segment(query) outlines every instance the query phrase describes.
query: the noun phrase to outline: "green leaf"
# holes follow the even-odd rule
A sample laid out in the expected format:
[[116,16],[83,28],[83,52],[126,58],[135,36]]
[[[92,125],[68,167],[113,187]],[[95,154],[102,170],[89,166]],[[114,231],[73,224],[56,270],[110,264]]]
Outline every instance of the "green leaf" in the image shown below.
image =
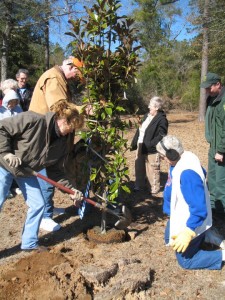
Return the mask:
[[105,110],[108,116],[109,114],[111,117],[112,113],[112,108],[106,107]]
[[111,184],[110,187],[110,193],[112,193],[116,191],[117,189],[118,191],[118,183],[114,182],[116,183]]
[[117,105],[116,110],[121,112],[125,112],[125,109],[123,107],[119,106],[118,107]]
[[103,121],[106,117],[106,115],[103,111],[101,114],[101,118]]
[[90,180],[93,181],[96,179],[96,175],[98,174],[94,174],[94,173],[90,175]]
[[131,193],[130,189],[125,185],[122,185],[121,187],[125,192],[130,193]]

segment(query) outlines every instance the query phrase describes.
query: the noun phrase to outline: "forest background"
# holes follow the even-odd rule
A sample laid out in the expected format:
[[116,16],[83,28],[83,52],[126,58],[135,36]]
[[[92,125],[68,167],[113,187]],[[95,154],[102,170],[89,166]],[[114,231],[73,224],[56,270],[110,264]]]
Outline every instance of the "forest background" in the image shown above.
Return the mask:
[[[141,64],[137,75],[137,83],[133,88],[126,91],[126,95],[132,105],[128,105],[132,109],[131,113],[138,112],[143,113],[150,98],[154,95],[161,95],[166,101],[168,109],[177,107],[191,111],[199,109],[199,119],[203,121],[205,110],[205,93],[199,87],[201,80],[207,71],[218,73],[223,77],[223,72],[225,61],[225,33],[225,13],[224,8],[225,0],[137,0],[133,1],[123,0],[121,4],[121,15],[128,14],[135,20],[135,26],[138,30],[137,37],[141,46],[139,56]],[[65,33],[70,31],[70,25],[68,21],[86,17],[84,6],[92,6],[95,1],[84,1],[56,0],[25,0],[21,2],[13,0],[3,0],[0,4],[0,14],[1,71],[1,81],[7,78],[14,78],[18,68],[27,68],[30,72],[30,83],[33,87],[40,75],[47,69],[56,64],[60,65],[65,56],[71,55],[73,48],[73,41]]]

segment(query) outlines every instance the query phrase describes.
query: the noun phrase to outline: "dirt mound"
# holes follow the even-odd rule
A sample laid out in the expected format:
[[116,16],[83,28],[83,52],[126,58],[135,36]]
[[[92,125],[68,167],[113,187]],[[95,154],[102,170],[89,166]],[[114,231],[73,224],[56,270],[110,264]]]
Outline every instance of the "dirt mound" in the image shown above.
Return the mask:
[[102,234],[101,232],[101,228],[97,226],[87,231],[87,236],[88,240],[97,243],[105,243],[109,244],[114,243],[124,242],[126,238],[126,234],[124,230],[109,229],[106,233],[107,234]]

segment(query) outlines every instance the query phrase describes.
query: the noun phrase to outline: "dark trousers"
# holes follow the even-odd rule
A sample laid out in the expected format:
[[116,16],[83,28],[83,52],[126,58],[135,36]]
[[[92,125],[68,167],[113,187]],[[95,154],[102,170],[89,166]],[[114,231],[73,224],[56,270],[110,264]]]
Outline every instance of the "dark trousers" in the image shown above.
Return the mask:
[[210,148],[208,155],[208,186],[210,194],[211,207],[218,213],[225,213],[225,160],[223,163],[219,163],[215,161],[215,153]]

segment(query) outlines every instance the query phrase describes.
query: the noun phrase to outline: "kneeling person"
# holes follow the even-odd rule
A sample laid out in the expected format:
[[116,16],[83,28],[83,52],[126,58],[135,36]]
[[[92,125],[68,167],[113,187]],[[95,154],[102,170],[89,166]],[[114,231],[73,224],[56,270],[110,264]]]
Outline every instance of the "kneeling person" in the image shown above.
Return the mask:
[[184,150],[180,140],[173,136],[168,135],[158,143],[156,148],[159,153],[168,163],[170,167],[170,177],[171,183],[169,186],[170,194],[168,198],[168,189],[167,192],[166,203],[164,203],[164,210],[171,216],[165,234],[165,238],[176,252],[177,259],[180,266],[186,269],[221,269],[223,261],[225,261],[225,250],[208,251],[201,249],[201,245],[209,236],[208,231],[212,225],[212,216],[210,202],[205,173],[197,156],[191,152]]

